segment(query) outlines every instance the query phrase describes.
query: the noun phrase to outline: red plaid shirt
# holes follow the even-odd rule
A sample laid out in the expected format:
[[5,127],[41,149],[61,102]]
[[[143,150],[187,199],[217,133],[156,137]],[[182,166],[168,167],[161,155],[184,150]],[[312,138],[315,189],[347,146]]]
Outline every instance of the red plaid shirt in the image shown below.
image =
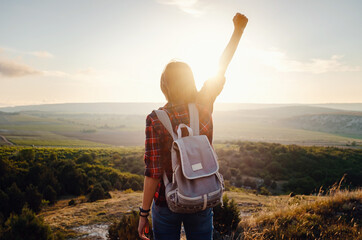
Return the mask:
[[[146,117],[146,134],[144,159],[146,167],[144,176],[161,179],[155,194],[154,197],[155,204],[161,206],[166,206],[165,191],[165,187],[162,179],[164,170],[170,181],[172,177],[171,154],[171,148],[173,140],[170,134],[157,117],[156,113],[154,111]],[[197,106],[199,113],[199,125],[200,135],[206,135],[211,143],[213,137],[212,106],[214,101],[223,88],[224,80],[222,81],[216,81],[210,80],[205,83],[198,96]],[[178,104],[178,105],[167,103],[164,107],[158,108],[161,110],[165,110],[171,121],[175,133],[177,130],[177,126],[182,123],[190,126],[189,112],[187,104]]]

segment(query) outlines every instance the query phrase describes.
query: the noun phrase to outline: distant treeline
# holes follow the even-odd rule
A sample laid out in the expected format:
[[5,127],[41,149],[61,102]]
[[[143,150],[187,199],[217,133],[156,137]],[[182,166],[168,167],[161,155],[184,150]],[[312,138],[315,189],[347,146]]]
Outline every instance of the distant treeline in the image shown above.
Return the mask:
[[362,149],[356,149],[329,147],[309,147],[293,145],[285,145],[273,143],[255,142],[233,142],[225,145],[230,145],[229,147],[219,148],[217,152],[219,157],[220,170],[226,180],[228,180],[237,187],[246,186],[253,188],[260,186],[260,182],[256,182],[247,177],[256,177],[263,180],[261,184],[269,188],[275,188],[275,181],[284,180],[283,191],[288,192],[292,191],[299,194],[309,194],[314,192],[318,192],[320,187],[326,189],[341,179],[346,174],[344,181],[344,187],[354,188],[362,186]]

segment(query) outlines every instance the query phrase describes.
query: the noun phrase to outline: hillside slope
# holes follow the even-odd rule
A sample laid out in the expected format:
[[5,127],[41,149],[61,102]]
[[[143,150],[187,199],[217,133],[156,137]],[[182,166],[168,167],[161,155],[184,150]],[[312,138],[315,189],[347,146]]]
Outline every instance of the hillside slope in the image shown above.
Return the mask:
[[362,112],[347,112],[345,113],[340,113],[318,114],[314,114],[298,116],[286,119],[285,118],[282,122],[288,126],[299,128],[307,130],[318,131],[339,134],[351,136],[358,138],[362,137]]
[[297,197],[290,198],[290,206],[287,206],[274,212],[266,212],[255,218],[248,219],[241,223],[238,233],[244,237],[241,239],[333,239],[362,239],[361,235],[362,231],[362,190],[351,192],[341,191],[331,196],[323,197],[318,197],[315,202],[307,203],[309,202],[300,203]]

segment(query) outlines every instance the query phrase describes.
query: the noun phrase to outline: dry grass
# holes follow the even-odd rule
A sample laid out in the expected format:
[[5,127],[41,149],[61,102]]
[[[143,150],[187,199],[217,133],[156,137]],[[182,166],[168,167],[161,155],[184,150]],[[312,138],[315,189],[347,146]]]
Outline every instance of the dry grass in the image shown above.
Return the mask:
[[[361,218],[355,214],[362,214],[362,190],[352,192],[338,191],[334,192],[333,196],[308,196],[298,195],[293,197],[285,196],[270,196],[256,195],[252,193],[236,191],[230,191],[225,193],[230,199],[234,199],[239,208],[242,218],[237,235],[243,239],[359,239],[349,237],[358,235],[361,230]],[[73,206],[68,206],[69,199],[61,200],[55,205],[44,209],[40,214],[44,219],[46,223],[50,224],[53,229],[60,230],[68,237],[82,235],[71,228],[87,225],[103,223],[110,223],[114,221],[118,221],[123,215],[135,210],[140,206],[142,198],[142,193],[138,192],[125,192],[116,191],[111,192],[112,198],[91,203],[84,202],[84,197],[80,197],[76,198],[77,205]]]
[[[111,192],[112,198],[91,203],[85,202],[84,196],[82,196],[75,198],[76,206],[68,206],[68,202],[73,198],[69,197],[63,200],[58,201],[55,205],[44,209],[39,215],[43,217],[46,223],[50,224],[53,229],[59,230],[69,237],[78,235],[80,235],[71,228],[99,223],[110,223],[116,220],[118,221],[123,215],[129,213],[133,210],[138,210],[138,208],[141,204],[142,197],[142,193],[138,192],[124,191],[114,191]],[[287,196],[268,196],[256,195],[251,193],[241,192],[226,192],[227,195],[235,200],[239,207],[241,215],[245,218],[257,214],[261,211],[266,211],[271,208],[285,204],[288,198]]]
[[73,231],[72,228],[80,226],[101,223],[110,223],[121,218],[125,214],[129,213],[139,207],[142,199],[142,195],[140,192],[128,193],[123,193],[119,191],[111,192],[112,199],[100,200],[92,203],[84,202],[83,197],[75,198],[77,204],[73,206],[68,206],[69,199],[62,200],[58,201],[55,205],[44,209],[39,215],[43,217],[45,222],[49,224],[51,228],[63,232],[68,237],[77,235],[78,233]]
[[281,209],[270,212],[265,211],[241,222],[239,230],[243,239],[361,239],[362,194],[362,190],[352,191],[339,191],[329,196],[318,196],[314,202],[306,201],[302,202],[290,203],[295,197],[288,199],[289,204],[285,204]]

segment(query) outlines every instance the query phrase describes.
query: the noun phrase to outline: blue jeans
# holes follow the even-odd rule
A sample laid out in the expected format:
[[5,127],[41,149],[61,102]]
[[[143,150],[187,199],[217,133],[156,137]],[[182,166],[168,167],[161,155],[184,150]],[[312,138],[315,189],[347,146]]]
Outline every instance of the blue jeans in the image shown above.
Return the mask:
[[152,222],[154,238],[156,240],[179,240],[180,238],[181,223],[183,223],[186,234],[187,240],[211,240],[213,231],[213,212],[211,208],[209,208],[199,212],[191,214],[185,214],[175,213],[170,211],[168,207],[164,207],[156,206],[154,203],[152,206]]

